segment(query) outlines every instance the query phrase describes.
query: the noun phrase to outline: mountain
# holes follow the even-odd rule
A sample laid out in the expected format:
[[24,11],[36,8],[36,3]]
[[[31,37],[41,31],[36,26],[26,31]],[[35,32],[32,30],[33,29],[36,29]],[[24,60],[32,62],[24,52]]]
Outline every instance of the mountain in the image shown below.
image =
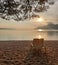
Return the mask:
[[48,23],[47,25],[38,27],[37,29],[58,29],[58,24]]

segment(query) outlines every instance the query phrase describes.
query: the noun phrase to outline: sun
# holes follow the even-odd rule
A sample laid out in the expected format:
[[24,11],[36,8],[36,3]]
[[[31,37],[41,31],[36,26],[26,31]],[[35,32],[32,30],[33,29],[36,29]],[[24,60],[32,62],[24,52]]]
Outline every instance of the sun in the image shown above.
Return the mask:
[[41,23],[42,21],[43,23],[43,18],[40,17],[40,19],[39,17],[37,21]]

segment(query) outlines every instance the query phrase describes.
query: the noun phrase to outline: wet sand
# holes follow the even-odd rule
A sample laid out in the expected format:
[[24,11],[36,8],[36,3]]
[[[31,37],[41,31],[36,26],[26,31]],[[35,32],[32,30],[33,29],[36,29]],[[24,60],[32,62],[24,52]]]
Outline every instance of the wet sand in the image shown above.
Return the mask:
[[[31,49],[31,45],[32,41],[0,41],[0,65],[33,65],[31,64],[24,64],[24,61],[25,59],[28,55]],[[52,40],[46,41],[45,39],[44,43],[46,47],[46,51],[48,54],[49,56],[50,54],[50,59],[53,60],[54,65],[57,65],[58,63],[58,41],[50,41]],[[32,64],[34,65],[35,65],[37,64]],[[32,63],[32,61],[30,62]],[[39,65],[38,63],[37,65]],[[36,56],[35,55],[35,57],[36,57]],[[27,60],[26,59],[26,61],[27,61]]]

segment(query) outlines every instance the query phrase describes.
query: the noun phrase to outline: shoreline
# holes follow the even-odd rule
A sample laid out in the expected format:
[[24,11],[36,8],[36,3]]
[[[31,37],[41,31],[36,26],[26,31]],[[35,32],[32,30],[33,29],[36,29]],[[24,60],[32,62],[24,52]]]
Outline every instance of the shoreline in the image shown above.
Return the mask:
[[[34,41],[32,40],[22,40],[18,39],[20,40],[0,40],[1,41]],[[43,41],[58,41],[58,40],[46,40],[43,38],[41,38],[45,40]],[[37,38],[32,38],[35,39],[39,39]]]

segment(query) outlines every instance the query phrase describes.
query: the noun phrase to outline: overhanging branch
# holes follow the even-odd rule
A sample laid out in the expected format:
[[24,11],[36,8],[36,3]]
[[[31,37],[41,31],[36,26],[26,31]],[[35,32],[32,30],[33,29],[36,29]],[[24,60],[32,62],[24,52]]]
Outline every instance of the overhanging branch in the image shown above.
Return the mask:
[[[0,0],[0,17],[8,20],[7,18],[11,19],[11,17],[12,16],[14,17],[12,19],[17,20],[18,21],[23,20],[37,16],[36,17],[40,16],[35,13],[37,13],[46,11],[48,6],[45,4],[48,3],[48,0],[19,0],[21,1],[17,0],[19,1],[11,0],[2,0],[4,1]],[[16,19],[14,16],[14,15],[16,15]]]

